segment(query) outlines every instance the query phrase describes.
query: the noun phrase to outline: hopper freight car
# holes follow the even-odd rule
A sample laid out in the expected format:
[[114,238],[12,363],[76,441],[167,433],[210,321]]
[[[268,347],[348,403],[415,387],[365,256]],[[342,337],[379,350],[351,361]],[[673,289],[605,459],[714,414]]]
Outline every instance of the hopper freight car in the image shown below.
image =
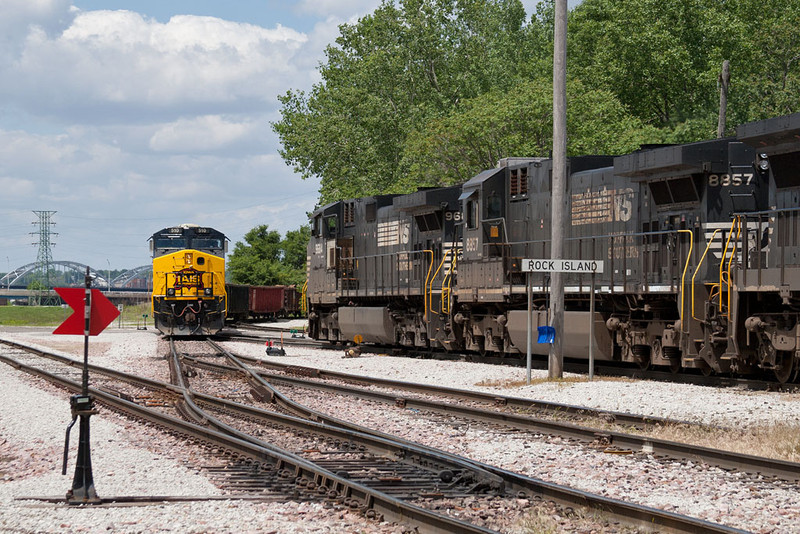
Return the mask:
[[295,286],[280,285],[276,286],[259,286],[227,283],[226,287],[228,298],[228,305],[227,316],[228,322],[242,322],[250,320],[261,320],[274,319],[286,317],[299,316],[301,312],[300,306],[301,302],[301,297]]
[[228,322],[238,322],[248,320],[250,313],[249,299],[250,297],[250,286],[246,285],[226,283],[226,290],[228,297],[228,306],[226,318]]
[[249,305],[250,317],[256,319],[272,319],[297,315],[299,311],[299,295],[294,286],[249,286]]
[[[627,155],[573,157],[568,162],[564,259],[605,261],[605,270],[596,276],[595,313],[590,317],[590,275],[565,274],[564,356],[586,359],[590,342],[597,358],[640,365],[747,375],[768,372],[781,381],[790,380],[800,368],[800,114],[740,126],[737,137],[671,146],[650,147]],[[308,279],[309,333],[313,338],[339,342],[361,339],[366,342],[519,357],[526,350],[528,277],[532,286],[534,327],[549,324],[549,273],[521,273],[522,258],[550,259],[552,163],[551,159],[508,159],[457,187],[426,189],[407,195],[388,195],[346,200],[325,206],[312,213]],[[546,355],[549,346],[536,344],[533,352]],[[595,323],[593,340],[588,340],[589,322]]]

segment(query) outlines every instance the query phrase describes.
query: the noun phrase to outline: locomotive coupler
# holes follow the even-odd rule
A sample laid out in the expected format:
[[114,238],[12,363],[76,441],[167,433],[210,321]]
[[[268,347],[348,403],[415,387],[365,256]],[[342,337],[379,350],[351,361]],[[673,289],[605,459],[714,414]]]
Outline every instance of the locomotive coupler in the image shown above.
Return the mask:
[[70,430],[80,416],[80,429],[78,455],[72,487],[67,493],[66,498],[68,504],[98,504],[102,502],[97,495],[94,487],[90,454],[90,416],[99,413],[94,408],[93,398],[89,395],[78,394],[70,396],[70,405],[72,416],[72,421],[67,428],[63,461],[62,474],[66,474],[67,459]]

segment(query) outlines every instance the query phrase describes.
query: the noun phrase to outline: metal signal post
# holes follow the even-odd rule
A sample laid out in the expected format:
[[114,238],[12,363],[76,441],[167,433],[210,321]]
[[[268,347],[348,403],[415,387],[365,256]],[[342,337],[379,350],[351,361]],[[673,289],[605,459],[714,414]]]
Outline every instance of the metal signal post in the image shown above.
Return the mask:
[[[67,428],[67,433],[64,443],[64,460],[61,474],[67,475],[67,455],[69,451],[69,433],[80,416],[80,435],[78,439],[78,458],[75,464],[75,474],[72,479],[72,487],[67,493],[67,504],[98,504],[102,502],[94,488],[94,477],[92,473],[92,459],[91,455],[89,418],[98,412],[94,407],[94,400],[89,393],[89,335],[98,335],[120,312],[112,313],[107,308],[112,305],[97,291],[98,302],[94,306],[96,311],[95,324],[92,324],[92,278],[89,274],[89,267],[86,267],[85,290],[83,294],[83,377],[80,394],[71,396],[69,400],[72,421]],[[57,288],[55,289],[74,310],[78,311],[79,289]],[[77,321],[72,319],[78,313],[73,313],[60,327],[55,330],[54,334],[80,334]]]

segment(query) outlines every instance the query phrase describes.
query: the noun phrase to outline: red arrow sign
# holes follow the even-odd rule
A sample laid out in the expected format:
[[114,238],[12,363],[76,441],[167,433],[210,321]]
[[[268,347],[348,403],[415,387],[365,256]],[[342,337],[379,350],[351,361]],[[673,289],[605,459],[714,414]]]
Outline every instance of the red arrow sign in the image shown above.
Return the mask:
[[[55,288],[55,290],[74,311],[52,334],[79,335],[85,334],[85,302],[86,288]],[[100,290],[92,289],[91,294],[90,327],[89,335],[96,336],[106,328],[120,313],[118,309],[104,296]]]

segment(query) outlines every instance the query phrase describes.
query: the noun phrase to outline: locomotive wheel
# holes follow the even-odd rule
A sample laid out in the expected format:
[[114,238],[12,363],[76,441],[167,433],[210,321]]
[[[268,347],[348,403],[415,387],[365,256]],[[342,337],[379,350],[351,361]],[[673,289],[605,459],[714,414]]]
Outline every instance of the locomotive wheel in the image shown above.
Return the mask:
[[794,369],[792,352],[788,351],[777,351],[776,356],[776,363],[773,369],[776,378],[779,383],[785,383],[792,375]]
[[670,359],[669,368],[671,373],[673,374],[677,374],[681,369],[681,359],[679,358],[672,358]]

